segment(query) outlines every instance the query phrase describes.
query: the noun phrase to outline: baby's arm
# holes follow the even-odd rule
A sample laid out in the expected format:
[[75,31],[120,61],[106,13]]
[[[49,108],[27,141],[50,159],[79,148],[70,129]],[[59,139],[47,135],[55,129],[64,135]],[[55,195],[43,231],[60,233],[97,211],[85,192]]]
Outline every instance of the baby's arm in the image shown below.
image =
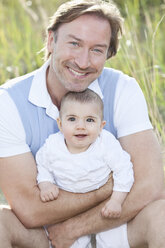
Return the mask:
[[55,180],[53,176],[53,173],[51,172],[41,164],[37,164],[38,173],[37,176],[37,180],[38,186],[40,190],[40,197],[43,202],[51,201],[57,199],[59,192],[58,186],[56,185]]
[[44,182],[40,182],[38,185],[38,186],[40,190],[40,197],[43,202],[45,202],[57,199],[59,193],[59,189],[54,183],[46,181],[42,181]]
[[121,214],[122,206],[123,203],[128,193],[127,192],[113,191],[113,192],[110,199],[105,205],[102,209],[101,212],[102,216],[108,218],[119,218]]
[[110,199],[103,208],[102,207],[101,213],[103,217],[113,218],[117,218],[120,217],[122,209],[122,205],[127,195],[130,191],[134,181],[134,177],[133,166],[130,156],[127,152],[123,150],[119,142],[114,136],[109,133],[108,132],[109,138],[107,136],[106,143],[107,141],[106,146],[112,152],[106,153],[105,157],[108,165],[113,173],[113,177],[114,183],[113,192]]
[[43,202],[46,202],[51,201],[57,199],[59,193],[59,189],[55,181],[53,170],[50,170],[50,162],[49,157],[50,159],[49,152],[49,138],[48,138],[45,144],[40,148],[36,154],[36,158],[37,170],[38,171],[37,175],[37,179],[38,187],[40,190],[40,197]]

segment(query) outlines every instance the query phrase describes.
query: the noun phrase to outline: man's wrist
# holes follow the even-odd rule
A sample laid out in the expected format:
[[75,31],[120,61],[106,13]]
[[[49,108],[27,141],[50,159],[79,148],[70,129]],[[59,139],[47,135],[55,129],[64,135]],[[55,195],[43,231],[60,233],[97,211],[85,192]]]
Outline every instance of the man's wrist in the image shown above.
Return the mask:
[[63,221],[63,226],[64,224],[63,229],[64,227],[65,231],[68,235],[70,239],[72,239],[76,240],[80,237],[83,236],[83,232],[82,231],[84,230],[81,230],[81,225],[79,222],[77,226],[77,216],[75,219],[74,217],[70,219],[65,221],[64,223]]

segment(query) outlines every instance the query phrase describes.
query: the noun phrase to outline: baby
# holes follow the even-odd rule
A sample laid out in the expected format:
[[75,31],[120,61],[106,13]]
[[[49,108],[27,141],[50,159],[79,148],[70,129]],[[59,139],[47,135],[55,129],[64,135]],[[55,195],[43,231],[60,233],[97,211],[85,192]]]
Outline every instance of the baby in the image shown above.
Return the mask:
[[107,218],[115,218],[120,217],[122,209],[122,205],[133,184],[134,179],[133,174],[133,167],[128,154],[122,149],[120,144],[114,136],[109,132],[103,129],[106,122],[103,118],[103,103],[101,99],[96,93],[89,89],[82,92],[69,92],[62,98],[60,112],[57,121],[60,132],[50,135],[43,146],[39,150],[36,155],[36,159],[38,170],[37,180],[40,191],[41,200],[45,202],[57,199],[59,192],[59,188],[76,193],[84,193],[98,188],[107,182],[110,173],[113,172],[114,185],[112,194],[109,200],[102,209],[101,214]]

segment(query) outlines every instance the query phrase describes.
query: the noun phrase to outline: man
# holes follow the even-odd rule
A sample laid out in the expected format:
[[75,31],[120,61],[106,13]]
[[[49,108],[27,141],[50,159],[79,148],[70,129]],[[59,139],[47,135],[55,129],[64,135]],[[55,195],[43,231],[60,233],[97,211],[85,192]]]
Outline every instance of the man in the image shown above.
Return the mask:
[[[1,91],[0,102],[0,185],[12,210],[3,208],[0,213],[0,244],[5,248],[16,247],[45,248],[50,246],[42,225],[53,225],[48,228],[49,236],[53,246],[57,248],[63,248],[70,247],[78,237],[85,235],[102,231],[119,226],[124,223],[128,222],[127,228],[118,239],[122,240],[120,247],[128,247],[128,242],[131,247],[164,247],[165,239],[164,229],[165,225],[165,201],[160,199],[163,194],[163,171],[160,154],[160,148],[153,132],[148,117],[145,100],[135,80],[118,71],[111,69],[103,69],[106,59],[116,54],[117,50],[119,32],[121,31],[122,20],[118,10],[113,4],[95,0],[95,1],[80,0],[68,2],[60,7],[54,16],[48,29],[47,46],[47,54],[51,56],[39,70],[13,81]],[[101,189],[85,194],[73,194],[61,190],[57,200],[45,204],[40,201],[39,192],[36,182],[36,166],[34,158],[36,152],[50,133],[58,131],[56,120],[62,96],[69,91],[81,91],[89,86],[103,98],[105,111],[104,116],[107,122],[105,128],[113,133],[119,140],[124,149],[130,154],[134,165],[135,183],[123,206],[121,218],[108,220],[101,217],[100,212],[106,200],[112,192],[112,181]]]

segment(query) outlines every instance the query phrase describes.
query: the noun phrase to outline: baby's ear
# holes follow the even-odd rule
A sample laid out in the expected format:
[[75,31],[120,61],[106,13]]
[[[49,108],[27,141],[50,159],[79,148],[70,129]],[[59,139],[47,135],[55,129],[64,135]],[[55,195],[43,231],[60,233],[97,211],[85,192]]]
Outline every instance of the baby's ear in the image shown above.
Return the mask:
[[62,131],[62,125],[61,120],[62,119],[58,118],[56,119],[59,130]]
[[101,132],[104,127],[106,123],[106,121],[104,119],[101,123]]

